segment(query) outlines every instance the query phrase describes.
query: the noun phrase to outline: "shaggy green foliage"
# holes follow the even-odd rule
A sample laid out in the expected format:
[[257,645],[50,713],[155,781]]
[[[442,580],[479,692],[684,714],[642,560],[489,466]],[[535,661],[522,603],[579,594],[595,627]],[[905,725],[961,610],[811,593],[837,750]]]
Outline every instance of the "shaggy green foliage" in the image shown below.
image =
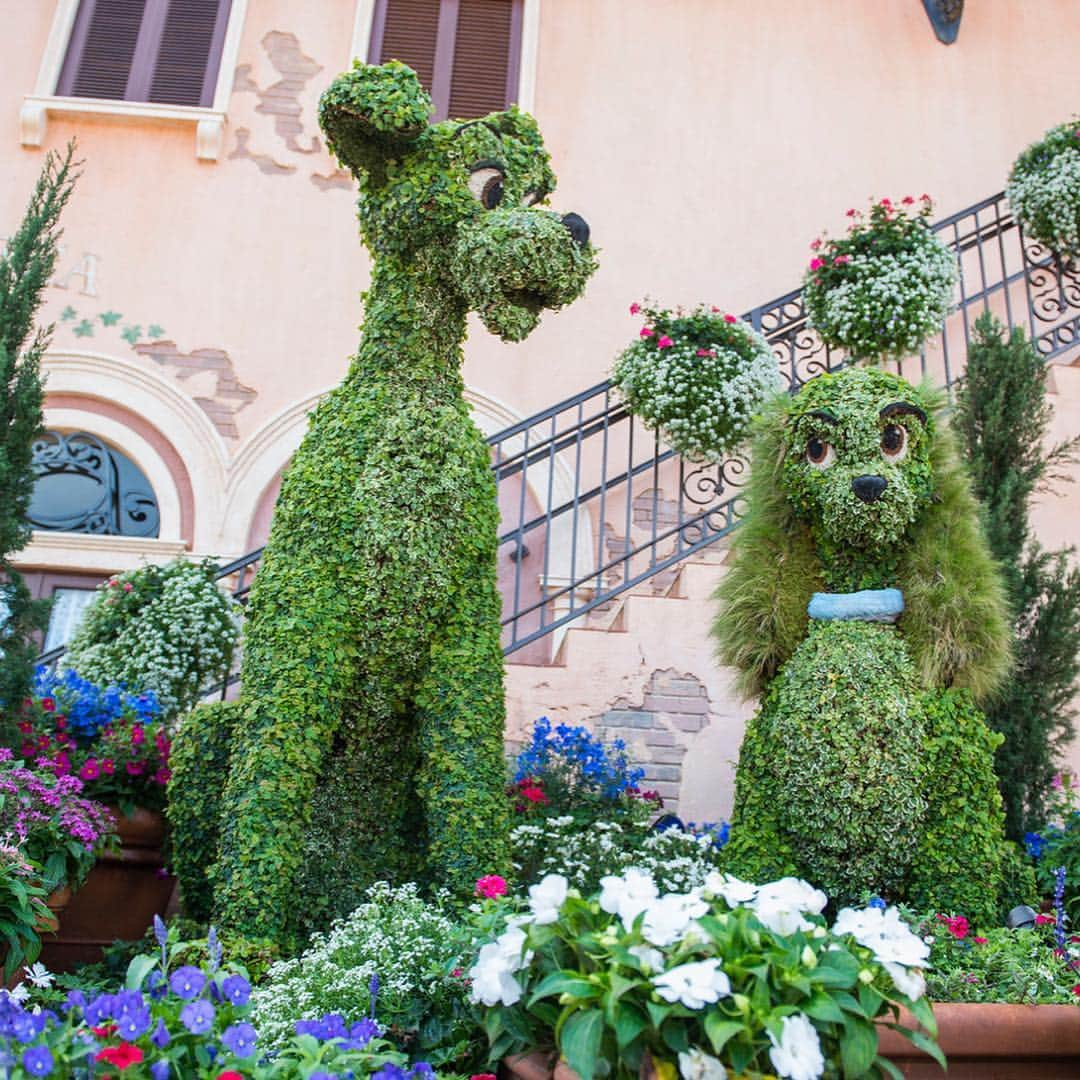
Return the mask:
[[[724,852],[724,866],[753,881],[797,872],[844,901],[869,888],[895,898],[960,899],[974,911],[994,911],[1000,874],[1002,818],[990,763],[995,741],[962,685],[987,694],[999,680],[1009,655],[1000,582],[978,527],[977,509],[933,395],[880,370],[855,368],[814,379],[792,401],[775,404],[762,420],[755,445],[746,524],[734,540],[735,562],[717,592],[722,606],[715,625],[721,659],[742,667],[749,690],[766,683],[769,692],[747,730],[739,760],[731,840]],[[898,624],[808,620],[810,594],[827,586],[837,592],[898,586],[907,606]],[[870,502],[855,497],[856,481],[873,476],[887,481]]]
[[[977,505],[948,427],[940,422],[941,397],[877,369],[849,369],[812,380],[797,398],[777,398],[758,422],[744,520],[733,542],[734,563],[718,587],[719,610],[712,628],[720,659],[741,672],[741,686],[748,695],[758,693],[794,652],[809,624],[806,608],[813,592],[826,588],[826,579],[836,574],[840,587],[861,587],[872,582],[894,585],[904,592],[905,610],[900,627],[923,686],[968,686],[980,700],[991,694],[1004,678],[1010,659],[1003,588],[979,525]],[[912,472],[903,482],[926,493],[917,519],[897,535],[898,515],[891,530],[881,531],[873,519],[873,506],[894,506],[891,500],[857,507],[858,522],[850,527],[829,512],[832,502],[846,502],[842,479],[863,473],[888,474],[893,467],[872,450],[886,425],[877,410],[901,399],[924,408],[928,418],[926,453],[932,480],[926,490],[916,416],[895,416],[917,445],[903,462]],[[819,483],[804,455],[810,431],[806,414],[827,405],[840,418],[851,387],[864,408],[839,427],[823,422],[819,434],[835,451],[838,482]],[[834,520],[847,543],[822,528]],[[874,549],[873,536],[895,537],[892,543]],[[848,462],[849,452],[862,460]]]
[[[541,309],[570,302],[595,268],[591,248],[578,243],[556,213],[529,204],[545,197],[555,184],[535,121],[514,109],[472,122],[422,126],[431,106],[414,73],[394,61],[379,68],[358,64],[329,88],[320,105],[320,123],[339,159],[360,181],[359,221],[375,260],[361,343],[344,382],[320,404],[284,479],[267,548],[251,594],[245,646],[243,690],[221,810],[218,858],[210,873],[220,920],[253,936],[295,937],[306,924],[309,838],[334,833],[333,865],[319,870],[317,909],[329,915],[347,914],[361,889],[378,879],[443,882],[466,893],[480,875],[510,869],[503,749],[504,706],[495,565],[498,514],[487,446],[470,418],[460,371],[466,312],[476,310],[490,330],[517,341],[536,325]],[[180,735],[197,739],[202,720],[196,712]]]
[[[0,253],[0,705],[21,701],[30,683],[35,646],[30,635],[44,625],[45,611],[33,603],[18,574],[7,559],[25,545],[31,532],[26,518],[35,480],[31,466],[33,441],[42,428],[44,391],[39,365],[51,338],[51,327],[34,331],[34,318],[55,264],[60,233],[58,222],[77,178],[73,143],[63,155],[48,154],[22,221]],[[6,744],[14,733],[0,730]]]
[[774,869],[772,851],[795,851],[799,873],[840,903],[855,901],[868,886],[891,898],[902,894],[908,870],[915,858],[926,813],[925,774],[922,758],[924,728],[915,672],[894,627],[870,622],[814,622],[803,642],[772,684],[759,714],[752,722],[754,747],[786,749],[770,763],[740,755],[731,839],[722,856],[725,869],[749,880],[760,880]]
[[1044,443],[1052,412],[1046,398],[1046,366],[1020,328],[1006,337],[1003,326],[987,313],[975,323],[975,335],[953,418],[973,475],[975,492],[983,504],[988,539],[1005,575],[1014,625],[1016,665],[1002,692],[988,705],[987,718],[992,727],[1006,736],[997,751],[997,770],[1005,805],[1007,834],[1016,840],[1045,822],[1047,799],[1060,756],[1073,737],[1076,712],[1073,700],[1080,667],[1080,570],[1069,566],[1070,551],[1045,552],[1031,536],[1029,508],[1035,492],[1057,478],[1058,466],[1076,458],[1080,437],[1047,450]]

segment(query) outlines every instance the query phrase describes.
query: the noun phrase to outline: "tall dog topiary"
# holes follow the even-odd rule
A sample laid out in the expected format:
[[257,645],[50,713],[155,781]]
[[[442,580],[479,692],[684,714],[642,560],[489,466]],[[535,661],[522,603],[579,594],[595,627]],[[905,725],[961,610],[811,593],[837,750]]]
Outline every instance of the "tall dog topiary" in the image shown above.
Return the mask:
[[[359,182],[358,222],[374,263],[359,348],[343,383],[320,404],[284,479],[265,555],[252,591],[246,633],[241,706],[193,714],[181,735],[173,786],[178,855],[188,833],[197,841],[177,866],[206,904],[205,862],[217,854],[210,876],[217,918],[246,934],[285,939],[354,908],[373,879],[433,881],[470,893],[476,877],[509,867],[503,748],[504,694],[495,562],[498,514],[488,448],[469,415],[460,368],[468,311],[506,341],[521,341],[537,324],[542,310],[559,308],[578,297],[595,265],[584,219],[542,208],[556,182],[536,122],[515,108],[477,120],[427,125],[432,103],[411,69],[392,61],[382,66],[356,65],[332,84],[320,101],[320,122],[332,150]],[[185,789],[194,782],[204,795],[222,784],[218,833],[187,815]],[[202,765],[227,758],[227,780]]]
[[855,368],[813,379],[797,396],[777,401],[758,424],[746,518],[734,541],[734,564],[717,591],[721,608],[713,628],[721,659],[739,669],[747,693],[765,692],[761,708],[748,726],[739,758],[732,829],[725,862],[730,871],[759,880],[790,873],[804,875],[839,901],[857,899],[863,890],[988,920],[995,915],[1004,849],[1002,809],[993,771],[993,751],[1001,738],[990,731],[975,703],[995,689],[1009,667],[1009,638],[1002,585],[980,529],[977,509],[937,395],[878,369]]

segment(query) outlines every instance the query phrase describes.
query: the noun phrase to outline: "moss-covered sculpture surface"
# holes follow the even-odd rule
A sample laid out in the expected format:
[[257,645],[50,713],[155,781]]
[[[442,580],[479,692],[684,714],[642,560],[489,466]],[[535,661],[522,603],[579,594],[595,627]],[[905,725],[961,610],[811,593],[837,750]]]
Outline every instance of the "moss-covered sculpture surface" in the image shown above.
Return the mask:
[[[595,266],[584,220],[541,207],[556,183],[536,122],[514,108],[476,121],[427,124],[431,104],[411,69],[393,61],[380,67],[357,64],[322,95],[319,121],[337,157],[358,179],[360,231],[375,260],[360,346],[343,384],[321,403],[284,480],[267,549],[253,588],[246,631],[242,705],[193,713],[179,747],[172,817],[181,847],[188,833],[215,862],[209,874],[218,919],[253,936],[289,937],[354,908],[373,879],[432,880],[468,891],[480,875],[509,869],[503,749],[504,706],[495,565],[498,514],[487,446],[469,416],[460,369],[467,311],[477,311],[486,327],[506,340],[521,341],[536,325],[543,308],[558,308],[577,297]],[[193,782],[204,794],[224,785],[217,836],[189,816],[183,789]],[[235,728],[225,780],[220,738],[205,728]],[[312,858],[311,837],[333,849],[332,857]],[[193,889],[206,903],[206,886],[192,864]]]
[[996,688],[1009,664],[1009,638],[999,575],[980,531],[977,509],[935,394],[878,369],[850,369],[811,380],[796,397],[777,400],[760,422],[754,447],[746,517],[734,540],[735,562],[717,592],[721,607],[714,626],[720,658],[740,670],[747,693],[766,692],[761,708],[747,729],[740,757],[727,867],[756,881],[790,872],[803,875],[839,900],[857,899],[864,890],[988,919],[994,915],[1003,854],[1001,805],[991,762],[999,737],[989,731],[974,701]]

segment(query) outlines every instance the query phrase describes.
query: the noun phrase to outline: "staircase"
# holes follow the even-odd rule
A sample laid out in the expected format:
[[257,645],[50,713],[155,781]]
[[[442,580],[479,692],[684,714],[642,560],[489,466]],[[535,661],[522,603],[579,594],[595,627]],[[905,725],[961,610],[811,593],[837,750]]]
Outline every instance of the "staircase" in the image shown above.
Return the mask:
[[[724,803],[747,709],[732,693],[729,677],[712,660],[707,630],[711,615],[709,598],[723,572],[724,540],[738,524],[740,494],[748,463],[739,455],[712,465],[690,462],[677,455],[627,412],[609,382],[602,382],[489,437],[502,517],[498,559],[511,724],[527,725],[543,713],[576,722],[589,718],[603,733],[626,738],[648,770],[646,779],[690,819]],[[960,272],[958,305],[920,355],[904,362],[900,374],[951,388],[963,367],[973,322],[989,309],[1008,325],[1024,327],[1045,360],[1066,365],[1080,360],[1080,267],[1066,266],[1023,234],[999,193],[938,222],[933,229],[956,251]],[[808,325],[800,293],[797,289],[743,314],[772,344],[781,372],[793,391],[813,376],[842,366],[846,357],[831,351]],[[261,555],[261,548],[221,567],[219,575],[244,602]],[[39,657],[53,663],[63,649]]]

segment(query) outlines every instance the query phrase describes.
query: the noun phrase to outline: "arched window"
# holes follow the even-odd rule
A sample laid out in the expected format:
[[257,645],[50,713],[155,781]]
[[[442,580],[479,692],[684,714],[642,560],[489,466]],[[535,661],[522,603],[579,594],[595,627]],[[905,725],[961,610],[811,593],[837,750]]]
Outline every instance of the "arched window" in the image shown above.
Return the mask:
[[146,476],[138,466],[122,453],[87,432],[64,433],[57,431],[48,431],[34,442],[32,464],[36,481],[27,517],[32,527],[42,530],[153,538],[158,536],[160,523],[156,496]]

